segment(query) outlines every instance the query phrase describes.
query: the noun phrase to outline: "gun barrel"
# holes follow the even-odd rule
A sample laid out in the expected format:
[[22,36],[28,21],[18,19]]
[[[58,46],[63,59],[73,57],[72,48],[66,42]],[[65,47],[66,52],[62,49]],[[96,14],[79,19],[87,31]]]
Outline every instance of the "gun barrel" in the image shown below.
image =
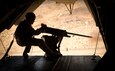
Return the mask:
[[90,36],[79,34],[67,32],[67,34],[75,35],[80,36],[91,38],[93,37],[91,36]]

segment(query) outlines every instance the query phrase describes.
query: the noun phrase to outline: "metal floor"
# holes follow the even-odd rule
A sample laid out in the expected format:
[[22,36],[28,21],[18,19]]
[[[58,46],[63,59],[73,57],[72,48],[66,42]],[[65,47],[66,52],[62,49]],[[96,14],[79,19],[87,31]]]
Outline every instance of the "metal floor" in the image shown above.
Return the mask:
[[21,56],[12,56],[14,57],[10,57],[3,61],[0,61],[0,71],[93,71],[93,70],[100,59],[100,57],[98,56],[95,57],[95,59],[93,59],[93,56],[63,56],[57,59],[51,60],[47,60],[42,56],[29,56],[29,59],[27,60],[23,60],[23,57]]

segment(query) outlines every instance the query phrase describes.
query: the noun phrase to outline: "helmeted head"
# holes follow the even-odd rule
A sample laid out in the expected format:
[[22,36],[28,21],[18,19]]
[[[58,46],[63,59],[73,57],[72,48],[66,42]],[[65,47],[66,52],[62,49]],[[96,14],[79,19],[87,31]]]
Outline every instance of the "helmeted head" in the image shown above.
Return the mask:
[[34,13],[32,12],[28,12],[25,16],[27,21],[28,21],[32,23],[33,23],[36,17]]

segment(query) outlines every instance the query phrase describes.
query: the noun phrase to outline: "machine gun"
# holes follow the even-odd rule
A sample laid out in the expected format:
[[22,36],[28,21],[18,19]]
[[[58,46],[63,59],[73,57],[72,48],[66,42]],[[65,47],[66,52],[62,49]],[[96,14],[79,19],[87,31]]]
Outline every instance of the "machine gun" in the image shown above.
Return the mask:
[[92,36],[90,36],[79,34],[68,32],[66,30],[58,29],[50,27],[46,27],[48,26],[44,24],[41,24],[41,28],[43,28],[45,33],[49,33],[53,35],[61,36],[66,37],[70,37],[69,34],[79,36],[85,37],[92,38]]
[[[49,48],[53,50],[53,51],[61,54],[60,49],[60,45],[63,38],[64,37],[70,37],[69,34],[74,35],[81,36],[85,37],[92,38],[91,36],[83,35],[74,33],[68,32],[65,30],[54,28],[50,27],[46,27],[48,26],[44,24],[41,24],[41,28],[44,30],[43,33],[47,33],[52,34],[51,36],[45,35],[42,36],[42,37],[47,45],[49,46]],[[47,55],[47,54],[46,53],[46,55]]]

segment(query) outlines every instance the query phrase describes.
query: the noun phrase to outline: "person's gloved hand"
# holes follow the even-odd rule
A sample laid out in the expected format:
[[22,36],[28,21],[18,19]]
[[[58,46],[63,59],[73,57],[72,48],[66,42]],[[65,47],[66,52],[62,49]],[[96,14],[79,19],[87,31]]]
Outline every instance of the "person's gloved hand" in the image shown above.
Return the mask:
[[41,27],[46,28],[48,26],[46,24],[42,23],[41,22]]
[[41,28],[40,28],[42,32],[45,32],[45,30],[47,26],[46,24],[41,23]]

